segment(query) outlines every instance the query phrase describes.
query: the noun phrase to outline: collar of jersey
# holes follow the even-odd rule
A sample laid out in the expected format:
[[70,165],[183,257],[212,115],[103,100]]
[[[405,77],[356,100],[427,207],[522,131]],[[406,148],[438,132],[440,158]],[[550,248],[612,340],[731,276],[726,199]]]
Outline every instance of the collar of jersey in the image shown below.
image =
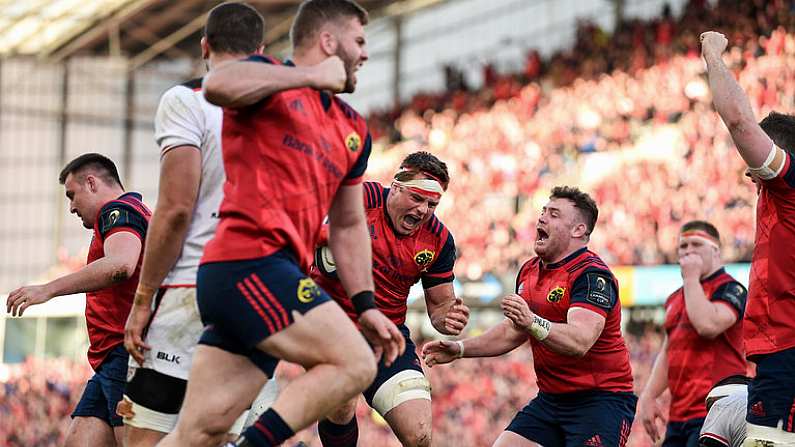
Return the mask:
[[701,284],[702,283],[708,282],[716,278],[722,274],[725,273],[725,269],[726,268],[722,267],[716,271],[708,276],[700,280]]
[[142,200],[142,195],[140,194],[141,193],[129,191],[131,192],[126,192],[120,196],[119,196],[117,200],[122,198],[126,196],[130,196],[135,198],[140,201]]
[[[332,103],[332,97],[327,92],[323,91],[318,91],[320,97],[321,103],[324,109],[327,113],[331,107]],[[295,63],[292,60],[288,59],[283,62],[285,66],[295,67]]]
[[562,260],[555,263],[545,265],[541,260],[541,266],[545,269],[557,269],[570,262],[582,254],[587,251],[587,247],[583,247],[577,250]]

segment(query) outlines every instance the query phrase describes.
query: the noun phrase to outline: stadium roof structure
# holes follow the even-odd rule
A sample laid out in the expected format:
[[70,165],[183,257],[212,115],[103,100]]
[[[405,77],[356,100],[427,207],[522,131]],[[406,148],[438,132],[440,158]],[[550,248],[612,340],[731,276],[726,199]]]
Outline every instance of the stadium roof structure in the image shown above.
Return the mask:
[[[221,1],[200,0],[0,0],[0,57],[27,55],[56,62],[74,55],[108,55],[129,58],[129,69],[134,69],[158,57],[195,57],[198,46],[194,44],[200,37],[207,12]],[[301,0],[247,0],[266,17],[266,43],[272,53],[283,52],[287,47],[287,38],[293,15]],[[371,19],[407,15],[448,0],[359,0],[370,11]]]

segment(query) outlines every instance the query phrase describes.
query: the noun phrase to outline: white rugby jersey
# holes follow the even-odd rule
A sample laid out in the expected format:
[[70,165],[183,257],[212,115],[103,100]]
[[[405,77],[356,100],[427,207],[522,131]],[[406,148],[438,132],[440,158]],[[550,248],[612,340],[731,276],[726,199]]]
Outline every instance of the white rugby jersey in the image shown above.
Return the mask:
[[185,241],[179,258],[163,282],[163,286],[195,286],[198,267],[205,245],[213,236],[218,223],[218,211],[222,201],[225,176],[221,149],[222,109],[207,102],[204,98],[201,88],[201,78],[171,88],[163,94],[155,117],[155,138],[160,150],[161,159],[169,150],[179,146],[193,146],[201,151],[202,161],[201,181],[195,208]]
[[727,447],[741,447],[746,436],[746,421],[747,389],[742,391],[737,391],[714,402],[703,424],[700,435],[700,439],[709,438]]

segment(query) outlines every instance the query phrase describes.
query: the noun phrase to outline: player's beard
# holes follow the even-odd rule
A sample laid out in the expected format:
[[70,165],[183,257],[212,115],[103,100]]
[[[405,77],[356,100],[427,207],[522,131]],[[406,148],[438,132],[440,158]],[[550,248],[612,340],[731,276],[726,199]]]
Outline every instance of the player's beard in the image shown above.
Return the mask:
[[346,79],[344,88],[342,93],[354,93],[356,85],[355,79],[355,69],[357,64],[353,57],[351,57],[343,48],[340,44],[337,49],[336,54],[343,62],[346,73]]

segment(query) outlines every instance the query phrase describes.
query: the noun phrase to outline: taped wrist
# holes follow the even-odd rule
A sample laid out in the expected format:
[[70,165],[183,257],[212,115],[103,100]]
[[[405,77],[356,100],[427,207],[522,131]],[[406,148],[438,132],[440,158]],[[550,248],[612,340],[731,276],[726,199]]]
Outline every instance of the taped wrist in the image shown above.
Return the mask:
[[781,149],[779,149],[774,142],[766,159],[761,166],[756,168],[750,167],[749,168],[750,173],[764,180],[770,180],[778,176],[783,168],[785,163],[782,162],[776,169],[771,168],[771,165],[776,158],[776,156]]
[[376,307],[374,299],[374,291],[363,291],[358,293],[351,298],[353,306],[357,314],[360,315],[366,311],[372,309]]
[[547,320],[534,314],[533,320],[531,324],[528,328],[528,330],[534,338],[542,342],[549,334],[551,327],[551,323]]
[[455,341],[459,349],[459,351],[457,355],[457,358],[463,358],[464,356],[464,348],[463,341],[459,340],[457,341]]

